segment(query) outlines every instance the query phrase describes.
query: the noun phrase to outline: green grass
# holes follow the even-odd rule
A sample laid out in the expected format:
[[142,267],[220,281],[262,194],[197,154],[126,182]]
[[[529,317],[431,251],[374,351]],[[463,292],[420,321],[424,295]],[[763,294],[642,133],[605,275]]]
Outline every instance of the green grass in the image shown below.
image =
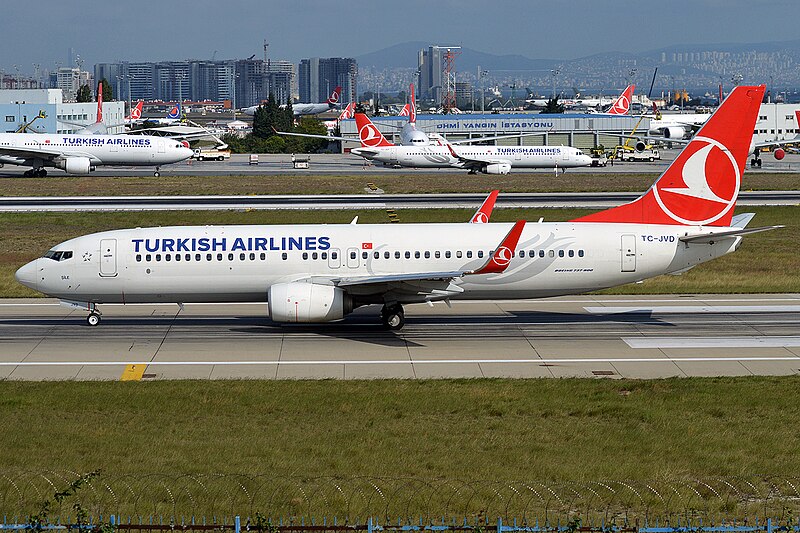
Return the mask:
[[[522,517],[528,498],[508,501],[491,500],[492,486],[508,496],[508,482],[578,482],[625,480],[634,483],[762,475],[792,476],[800,472],[800,412],[797,408],[799,376],[636,381],[586,380],[292,381],[110,383],[106,382],[4,383],[0,386],[0,419],[3,423],[0,451],[0,474],[43,473],[57,481],[69,471],[86,472],[99,468],[121,502],[114,511],[125,513],[174,512],[164,487],[172,487],[179,513],[230,513],[233,497],[220,492],[232,489],[243,514],[257,510],[280,514],[347,514],[332,483],[314,480],[320,476],[341,478],[345,492],[375,513],[408,516],[482,510],[492,517],[505,512]],[[383,489],[386,498],[364,503],[353,487],[370,492],[369,479]],[[250,508],[235,482],[246,484],[255,502]],[[9,483],[0,475],[0,507],[12,505],[2,499]],[[474,482],[478,492],[453,490],[465,480]],[[201,474],[203,486],[191,479],[175,480],[181,474]],[[213,478],[215,473],[244,474],[238,479]],[[409,503],[409,487],[416,485],[421,495]],[[190,487],[194,504],[178,487]],[[134,510],[131,492],[143,496]],[[348,515],[367,514],[356,505]],[[319,485],[327,500],[310,488]],[[574,506],[592,498],[586,492]],[[98,498],[112,499],[103,488]]]
[[[348,223],[357,213],[361,223],[388,223],[388,218],[382,210],[349,211],[303,210],[299,211],[143,212],[87,213],[42,213],[0,214],[0,297],[30,297],[38,294],[14,282],[13,273],[22,264],[42,255],[51,246],[77,236],[103,230],[142,226],[225,224],[271,224]],[[747,236],[738,252],[702,265],[681,276],[664,276],[648,280],[641,284],[623,286],[607,291],[620,294],[687,293],[717,293],[800,292],[800,256],[795,247],[800,240],[800,206],[741,208],[737,212],[750,211],[758,213],[752,224],[759,226],[781,224],[788,225],[784,229]],[[563,221],[585,214],[590,210],[562,209],[497,209],[493,215],[493,221],[536,220],[542,216],[547,221]],[[398,211],[401,222],[458,222],[468,220],[474,211],[465,209],[423,209]]]
[[[43,196],[191,195],[286,194],[361,194],[369,181],[388,193],[429,193],[468,192],[483,193],[496,188],[504,192],[594,192],[645,191],[655,180],[657,173],[596,173],[571,171],[557,177],[552,172],[516,173],[500,176],[456,174],[450,171],[434,172],[368,172],[353,174],[285,174],[216,176],[108,177],[97,176],[0,179],[0,196]],[[741,190],[793,190],[800,187],[800,175],[792,173],[744,173]]]

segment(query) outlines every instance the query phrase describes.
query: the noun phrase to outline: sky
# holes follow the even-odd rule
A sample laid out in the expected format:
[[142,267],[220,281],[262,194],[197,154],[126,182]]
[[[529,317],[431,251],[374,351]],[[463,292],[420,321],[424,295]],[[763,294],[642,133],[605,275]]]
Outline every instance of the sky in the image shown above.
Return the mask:
[[800,38],[800,0],[689,0],[682,2],[614,0],[344,0],[337,1],[311,0],[274,1],[266,0],[38,0],[3,0],[0,5],[4,22],[0,38],[0,69],[13,74],[15,63],[22,73],[32,74],[34,62],[51,69],[58,63],[66,64],[70,47],[84,60],[84,69],[98,62],[200,59],[225,59],[263,56],[263,40],[269,41],[269,58],[295,61],[307,57],[353,57],[407,41],[459,45],[494,54],[519,54],[533,58],[571,59],[600,52],[649,50],[682,43],[713,43],[782,41]]

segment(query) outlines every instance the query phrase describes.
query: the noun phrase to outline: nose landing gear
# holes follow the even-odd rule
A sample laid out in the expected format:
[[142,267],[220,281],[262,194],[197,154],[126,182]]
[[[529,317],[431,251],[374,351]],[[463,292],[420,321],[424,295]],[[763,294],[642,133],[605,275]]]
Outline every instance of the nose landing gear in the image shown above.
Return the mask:
[[86,319],[88,325],[94,327],[99,325],[101,321],[101,312],[97,308],[96,304],[90,303],[88,307],[89,313]]
[[160,168],[161,167],[157,166],[154,172],[154,177],[160,177]]

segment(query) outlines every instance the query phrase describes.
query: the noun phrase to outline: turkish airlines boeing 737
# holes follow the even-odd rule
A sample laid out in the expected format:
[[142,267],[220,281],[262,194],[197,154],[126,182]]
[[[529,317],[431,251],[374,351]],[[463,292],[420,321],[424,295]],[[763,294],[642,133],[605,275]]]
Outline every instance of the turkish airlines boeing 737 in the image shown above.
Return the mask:
[[634,202],[563,223],[525,223],[360,225],[192,226],[128,229],[103,232],[68,240],[16,271],[18,282],[88,311],[88,324],[99,324],[98,303],[267,302],[271,319],[277,322],[325,322],[341,319],[359,305],[382,304],[382,323],[393,330],[404,325],[403,304],[470,299],[520,299],[575,294],[638,281],[666,273],[680,272],[738,249],[743,235],[773,228],[744,228],[753,215],[732,215],[764,86],[739,86],[725,102],[649,190]]

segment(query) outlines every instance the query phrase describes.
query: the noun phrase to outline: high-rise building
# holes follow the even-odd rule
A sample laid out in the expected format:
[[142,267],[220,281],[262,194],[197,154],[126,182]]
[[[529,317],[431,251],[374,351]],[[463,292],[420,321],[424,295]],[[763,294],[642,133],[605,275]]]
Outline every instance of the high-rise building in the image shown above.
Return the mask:
[[436,46],[430,46],[427,50],[423,49],[418,52],[418,71],[419,75],[418,90],[419,97],[422,99],[432,99],[437,103],[441,103],[443,88],[443,78],[442,74],[443,66],[442,59],[444,50]]
[[298,70],[299,90],[300,102],[307,103],[325,102],[336,86],[342,86],[342,92],[340,100],[341,105],[357,101],[357,85],[356,80],[358,72],[357,61],[352,58],[310,58],[301,60]]
[[168,101],[189,100],[198,101],[209,100],[214,101],[233,100],[238,108],[256,105],[267,99],[271,91],[282,104],[291,95],[294,78],[294,65],[287,61],[267,61],[248,59],[244,60],[212,60],[175,61],[132,63],[128,62],[114,63],[102,63],[95,65],[95,76],[99,79],[105,77],[115,88],[115,96],[122,100],[157,100]]

